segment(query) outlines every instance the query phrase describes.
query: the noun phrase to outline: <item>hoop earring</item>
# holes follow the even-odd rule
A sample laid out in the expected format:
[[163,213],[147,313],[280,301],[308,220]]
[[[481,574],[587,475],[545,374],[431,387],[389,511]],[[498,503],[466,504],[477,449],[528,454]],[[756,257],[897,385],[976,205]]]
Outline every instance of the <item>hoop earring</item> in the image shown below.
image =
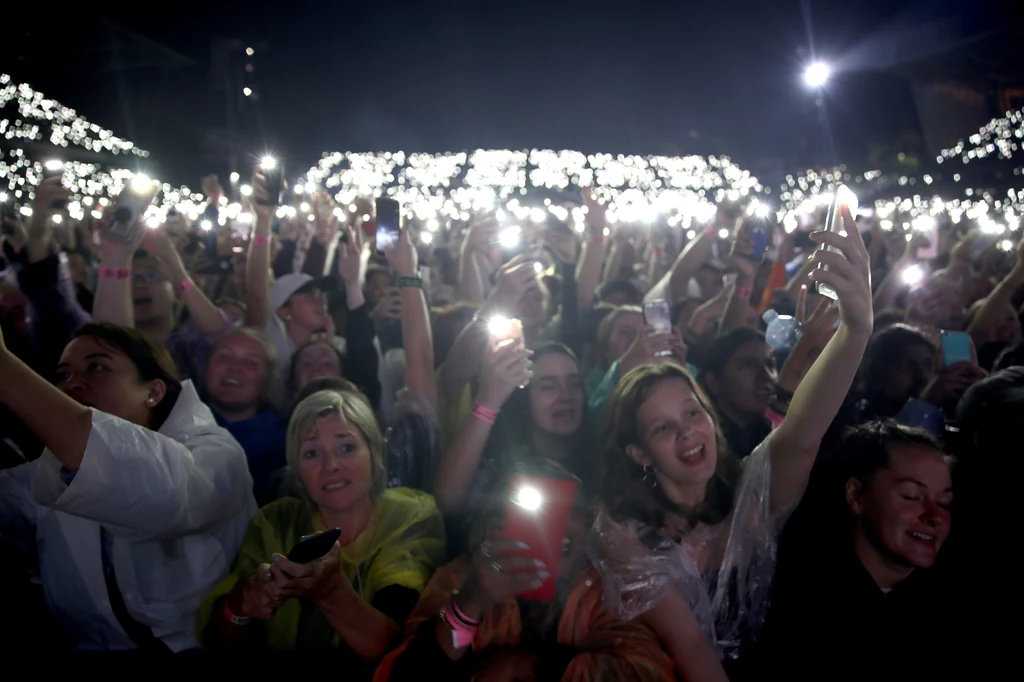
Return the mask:
[[[643,474],[642,479],[644,483],[655,489],[658,485],[656,477],[656,469],[645,464],[643,467]],[[653,470],[654,475],[650,475],[652,470]]]

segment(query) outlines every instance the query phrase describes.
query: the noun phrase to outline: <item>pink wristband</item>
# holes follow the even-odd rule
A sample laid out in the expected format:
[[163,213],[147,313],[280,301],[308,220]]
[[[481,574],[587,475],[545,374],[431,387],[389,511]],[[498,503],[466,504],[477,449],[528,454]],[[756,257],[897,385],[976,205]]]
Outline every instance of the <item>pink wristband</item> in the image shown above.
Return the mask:
[[102,278],[120,280],[129,279],[131,276],[131,268],[117,268],[105,266],[98,267],[98,275]]
[[496,422],[498,412],[484,406],[479,403],[476,403],[473,408],[471,414],[478,419],[492,425]]
[[453,597],[441,611],[441,617],[451,630],[453,648],[460,649],[471,645],[475,637],[477,631],[478,625],[469,620],[464,618]]
[[748,287],[737,287],[734,294],[735,296],[744,300],[748,300],[752,293],[752,287],[746,286]]
[[270,235],[253,235],[252,240],[253,244],[258,245],[268,245],[270,242]]
[[454,593],[450,602],[451,610],[458,620],[467,625],[474,626],[478,626],[481,622],[467,617],[458,605]]
[[176,286],[176,293],[180,296],[182,296],[190,290],[194,288],[194,281],[190,278],[186,278]]

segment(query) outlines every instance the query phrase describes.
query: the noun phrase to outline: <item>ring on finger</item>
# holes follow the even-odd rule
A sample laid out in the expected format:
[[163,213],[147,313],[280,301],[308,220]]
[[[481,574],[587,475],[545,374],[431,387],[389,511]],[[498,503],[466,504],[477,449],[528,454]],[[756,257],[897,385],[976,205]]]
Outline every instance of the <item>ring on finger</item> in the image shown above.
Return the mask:
[[492,569],[495,573],[502,573],[502,569],[500,565],[497,561],[492,561],[490,565]]
[[481,543],[479,550],[482,556],[488,559],[492,557],[489,553],[490,543],[485,541],[485,542]]

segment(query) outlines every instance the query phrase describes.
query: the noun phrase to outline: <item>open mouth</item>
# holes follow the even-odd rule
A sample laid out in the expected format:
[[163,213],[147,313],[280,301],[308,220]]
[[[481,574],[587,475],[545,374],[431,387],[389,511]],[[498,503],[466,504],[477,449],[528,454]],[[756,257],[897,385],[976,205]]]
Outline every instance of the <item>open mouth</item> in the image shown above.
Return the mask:
[[326,491],[335,491],[346,487],[350,485],[350,481],[346,480],[327,484],[322,487]]
[[574,419],[576,414],[575,410],[571,408],[563,409],[552,411],[552,417],[557,420],[564,421],[568,421]]
[[705,446],[702,444],[684,451],[680,456],[680,458],[684,464],[691,465],[695,465],[704,461],[705,455]]
[[144,297],[142,298],[135,298],[133,301],[134,305],[139,306],[148,304],[152,302],[152,298],[148,297]]
[[934,547],[937,539],[935,535],[916,531],[907,531],[907,535],[916,541],[925,544],[930,547]]
[[226,378],[221,380],[220,384],[223,386],[234,387],[241,387],[242,383],[240,380],[232,378]]

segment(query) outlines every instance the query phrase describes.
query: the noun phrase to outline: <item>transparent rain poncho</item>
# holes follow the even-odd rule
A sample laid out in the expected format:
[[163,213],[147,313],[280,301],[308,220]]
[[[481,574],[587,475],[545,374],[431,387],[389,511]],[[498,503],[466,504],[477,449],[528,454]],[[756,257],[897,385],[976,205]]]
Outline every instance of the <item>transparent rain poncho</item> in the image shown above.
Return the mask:
[[735,495],[733,508],[728,518],[713,526],[699,526],[677,543],[656,528],[631,519],[618,523],[603,509],[597,514],[588,542],[589,558],[603,578],[605,607],[625,620],[635,619],[653,607],[670,584],[674,584],[686,597],[700,625],[722,658],[737,658],[741,647],[756,638],[768,610],[771,583],[776,564],[777,534],[798,500],[783,510],[772,511],[770,496],[770,436],[743,463],[743,470]]

